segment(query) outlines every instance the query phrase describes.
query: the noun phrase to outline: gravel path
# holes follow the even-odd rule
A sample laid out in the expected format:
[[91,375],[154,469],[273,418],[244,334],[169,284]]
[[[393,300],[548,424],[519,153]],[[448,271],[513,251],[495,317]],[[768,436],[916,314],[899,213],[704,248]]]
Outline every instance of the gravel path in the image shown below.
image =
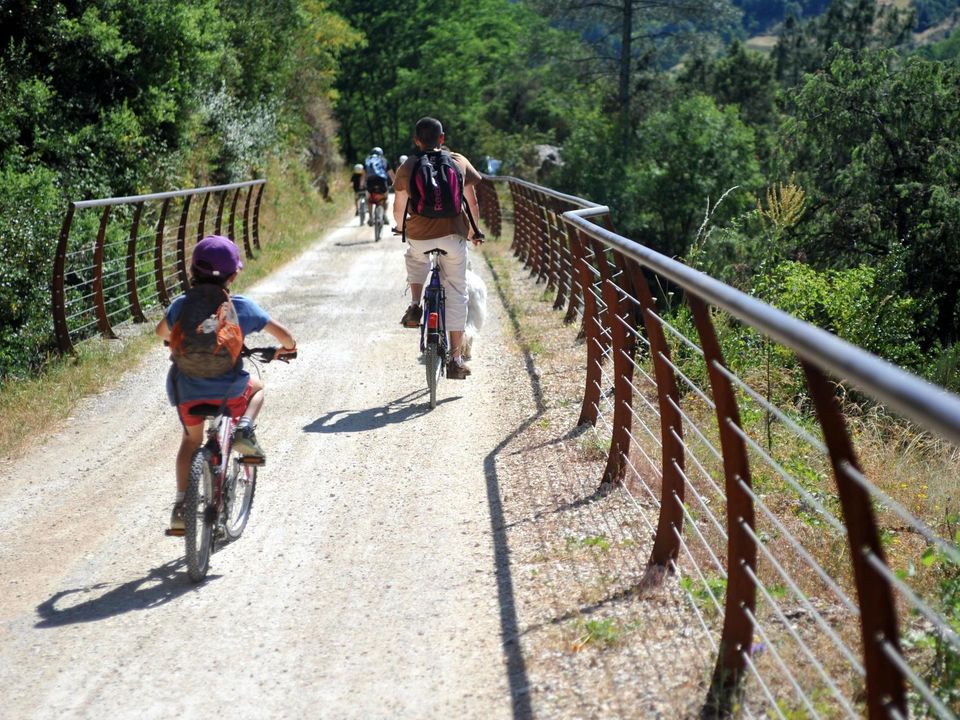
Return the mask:
[[441,382],[438,408],[429,412],[415,334],[397,325],[405,303],[401,244],[392,237],[374,245],[371,228],[348,224],[326,235],[300,258],[247,292],[295,332],[301,357],[289,366],[277,363],[264,370],[268,393],[259,433],[269,463],[262,469],[251,521],[242,539],[213,555],[208,581],[195,587],[185,576],[182,540],[163,537],[173,491],[172,466],[179,426],[161,391],[168,360],[160,348],[107,392],[83,402],[64,427],[19,458],[0,461],[0,686],[5,689],[0,718],[193,717],[229,710],[234,717],[400,718],[405,717],[513,718],[512,691],[522,690],[522,662],[505,650],[501,638],[516,631],[509,581],[497,577],[508,556],[490,529],[503,523],[492,460],[505,437],[536,411],[521,358],[505,335],[508,325],[484,263],[474,263],[491,288],[487,326],[477,346],[471,380]]

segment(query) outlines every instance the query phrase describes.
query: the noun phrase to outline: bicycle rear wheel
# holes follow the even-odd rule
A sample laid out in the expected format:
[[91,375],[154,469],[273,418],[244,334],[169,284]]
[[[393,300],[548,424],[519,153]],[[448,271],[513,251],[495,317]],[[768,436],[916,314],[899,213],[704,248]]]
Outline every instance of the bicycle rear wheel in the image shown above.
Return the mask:
[[435,409],[437,389],[442,369],[442,364],[440,355],[438,342],[429,340],[425,352],[427,382],[429,391],[430,407]]
[[213,471],[210,452],[206,448],[202,448],[193,455],[185,498],[185,540],[188,575],[192,581],[199,582],[204,578],[208,570],[213,538],[212,534],[215,512],[212,506],[213,498]]
[[227,513],[225,525],[226,534],[232,540],[239,538],[243,531],[249,518],[256,486],[257,467],[241,463],[234,456],[229,469],[225,488]]

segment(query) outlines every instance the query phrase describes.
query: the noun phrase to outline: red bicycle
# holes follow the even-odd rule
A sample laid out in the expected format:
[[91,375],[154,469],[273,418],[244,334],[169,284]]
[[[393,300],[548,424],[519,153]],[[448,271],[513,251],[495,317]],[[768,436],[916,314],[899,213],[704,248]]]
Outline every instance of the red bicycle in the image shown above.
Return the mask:
[[[190,414],[206,418],[206,443],[193,455],[185,498],[185,528],[182,533],[185,539],[186,559],[190,580],[200,582],[208,573],[210,557],[218,543],[225,543],[239,538],[248,522],[256,487],[257,469],[264,461],[260,458],[244,456],[232,449],[232,438],[238,417],[232,417],[224,404],[202,404],[191,408]],[[241,355],[267,364],[276,358],[277,347],[244,348]],[[295,351],[278,357],[285,362],[296,357]],[[182,534],[175,531],[167,531],[168,534]]]

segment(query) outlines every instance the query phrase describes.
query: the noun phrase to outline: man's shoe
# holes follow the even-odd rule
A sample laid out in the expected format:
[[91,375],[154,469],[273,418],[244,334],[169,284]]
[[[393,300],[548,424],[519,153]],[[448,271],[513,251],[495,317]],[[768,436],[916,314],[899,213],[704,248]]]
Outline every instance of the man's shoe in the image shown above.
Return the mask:
[[470,368],[464,363],[462,359],[452,359],[447,363],[446,374],[447,378],[450,379],[462,380],[467,378],[471,373]]
[[422,309],[420,305],[409,305],[400,322],[403,327],[408,328],[417,328],[419,327],[422,314]]
[[265,453],[259,445],[255,433],[255,427],[252,424],[248,425],[239,425],[235,428],[233,436],[233,449],[242,455],[255,458],[265,459]]
[[173,533],[183,532],[185,529],[185,503],[182,501],[175,503],[175,504],[172,510],[169,527],[169,530]]

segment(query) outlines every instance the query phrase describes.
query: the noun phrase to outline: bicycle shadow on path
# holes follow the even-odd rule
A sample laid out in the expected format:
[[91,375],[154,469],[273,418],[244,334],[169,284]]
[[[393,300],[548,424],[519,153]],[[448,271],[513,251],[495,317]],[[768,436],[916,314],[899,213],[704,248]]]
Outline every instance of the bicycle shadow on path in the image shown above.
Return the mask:
[[[99,621],[128,612],[147,610],[161,606],[181,596],[200,588],[203,584],[194,584],[187,577],[184,559],[180,558],[150,570],[146,576],[118,585],[106,582],[90,586],[59,591],[35,608],[41,619],[33,626],[38,629],[60,627],[66,625]],[[71,605],[70,600],[104,590],[101,594]],[[221,576],[208,575],[204,584]]]
[[[314,433],[332,433],[353,432],[374,430],[422,416],[431,412],[427,398],[427,390],[423,389],[405,395],[382,406],[359,410],[335,410],[329,411],[309,424],[303,427],[303,432]],[[462,396],[454,396],[437,400],[437,406],[462,399]]]

